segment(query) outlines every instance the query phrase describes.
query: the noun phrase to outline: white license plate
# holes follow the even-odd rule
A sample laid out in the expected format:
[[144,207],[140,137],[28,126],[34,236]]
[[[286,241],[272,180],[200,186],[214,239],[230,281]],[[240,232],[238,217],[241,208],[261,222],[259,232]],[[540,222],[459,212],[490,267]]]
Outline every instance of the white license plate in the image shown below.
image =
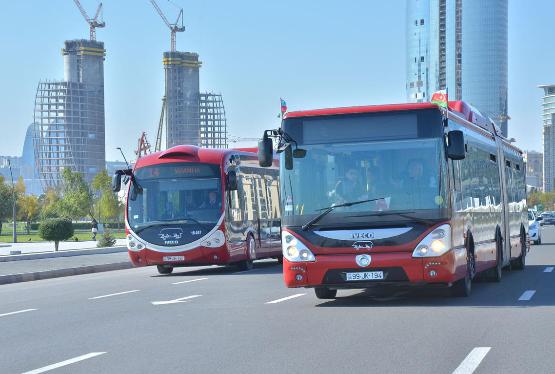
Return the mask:
[[384,278],[383,271],[373,271],[371,272],[360,272],[346,273],[346,281],[356,281],[377,280],[383,280]]
[[185,259],[185,257],[183,256],[163,256],[163,261],[173,262],[178,261],[184,261]]

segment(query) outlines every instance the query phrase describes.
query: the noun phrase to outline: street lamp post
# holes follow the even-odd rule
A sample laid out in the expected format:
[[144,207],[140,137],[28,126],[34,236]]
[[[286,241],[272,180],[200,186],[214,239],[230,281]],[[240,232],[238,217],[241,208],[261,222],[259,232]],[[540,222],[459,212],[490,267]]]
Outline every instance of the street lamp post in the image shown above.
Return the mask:
[[13,243],[17,243],[17,231],[16,210],[16,201],[15,186],[14,182],[12,169],[10,160],[8,158],[8,165],[9,167],[12,184],[12,197],[13,201],[12,208],[13,230]]

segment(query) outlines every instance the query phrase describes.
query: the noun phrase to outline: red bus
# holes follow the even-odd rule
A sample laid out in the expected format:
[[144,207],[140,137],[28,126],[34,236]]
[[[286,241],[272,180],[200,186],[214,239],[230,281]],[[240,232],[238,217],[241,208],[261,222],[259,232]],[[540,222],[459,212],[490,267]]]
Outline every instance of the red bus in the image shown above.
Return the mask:
[[479,274],[499,282],[504,266],[523,270],[528,249],[525,167],[521,151],[504,138],[494,123],[463,102],[450,102],[447,112],[429,103],[355,107],[291,112],[286,115],[279,130],[266,130],[259,146],[259,159],[262,166],[271,162],[273,136],[279,139],[281,174],[283,271],[286,287],[312,287],[319,298],[335,298],[338,289],[380,287],[392,285],[436,285],[450,287],[456,295],[469,296],[473,280]]
[[129,181],[125,218],[128,250],[131,261],[136,266],[156,265],[160,274],[170,274],[175,267],[198,265],[216,265],[237,264],[241,268],[247,270],[252,268],[254,259],[277,258],[281,260],[279,182],[278,160],[274,161],[271,168],[261,168],[258,164],[256,149],[207,149],[194,146],[182,145],[139,158],[132,170],[120,170],[115,173],[113,182],[114,192],[120,189],[122,177]]

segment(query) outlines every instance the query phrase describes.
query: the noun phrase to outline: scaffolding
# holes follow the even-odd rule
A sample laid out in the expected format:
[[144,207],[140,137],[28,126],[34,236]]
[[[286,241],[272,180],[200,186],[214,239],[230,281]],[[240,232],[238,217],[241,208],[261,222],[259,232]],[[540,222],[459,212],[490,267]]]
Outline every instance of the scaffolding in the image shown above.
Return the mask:
[[105,133],[103,64],[105,51],[101,42],[83,40],[65,41],[63,52],[65,67],[65,81],[41,81],[38,85],[35,100],[33,142],[36,165],[43,190],[60,185],[62,170],[68,168],[83,175],[86,181],[90,182],[105,166]]
[[200,93],[200,146],[208,148],[227,148],[227,126],[225,108],[223,102],[222,95],[213,93]]

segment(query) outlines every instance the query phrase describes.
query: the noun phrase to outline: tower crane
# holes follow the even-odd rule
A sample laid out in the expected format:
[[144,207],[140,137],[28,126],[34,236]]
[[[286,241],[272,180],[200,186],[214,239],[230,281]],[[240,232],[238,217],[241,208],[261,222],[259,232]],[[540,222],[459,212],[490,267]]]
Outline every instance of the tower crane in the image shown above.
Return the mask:
[[90,30],[90,40],[95,42],[96,38],[96,28],[104,28],[106,23],[102,20],[98,20],[101,14],[102,10],[102,1],[98,6],[94,18],[90,18],[85,10],[79,0],[74,0],[74,2],[78,8],[85,20],[89,24]]
[[136,156],[137,154],[137,159],[141,158],[143,156],[147,155],[151,153],[151,148],[150,144],[147,139],[146,132],[142,132],[141,136],[138,140],[138,144],[137,149],[135,152]]
[[162,144],[162,140],[164,124],[164,116],[166,105],[166,99],[165,95],[162,99],[162,107],[157,133],[157,137],[155,145],[155,152],[161,151]]
[[[171,24],[158,5],[155,0],[150,0],[155,9],[169,29],[171,33],[170,46],[170,51],[175,53],[176,49],[176,33],[185,31],[185,28],[183,24],[183,9],[181,8],[175,23]],[[180,19],[182,24],[179,26]]]

